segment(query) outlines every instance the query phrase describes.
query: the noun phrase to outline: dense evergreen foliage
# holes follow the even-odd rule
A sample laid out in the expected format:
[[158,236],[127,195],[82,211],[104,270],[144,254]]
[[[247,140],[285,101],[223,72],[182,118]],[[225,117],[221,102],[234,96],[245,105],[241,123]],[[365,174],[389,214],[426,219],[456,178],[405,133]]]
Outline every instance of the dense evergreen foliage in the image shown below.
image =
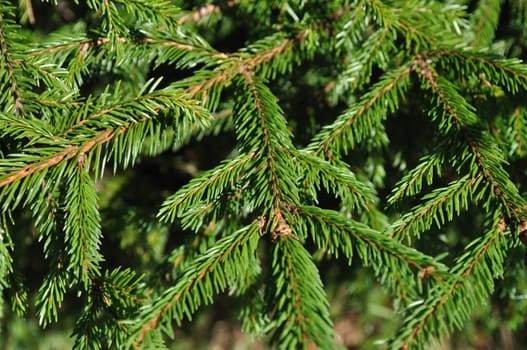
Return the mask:
[[[213,319],[214,307],[226,309],[226,318],[237,317],[243,330],[270,347],[280,349],[331,349],[349,347],[403,349],[435,348],[440,343],[467,347],[481,341],[492,347],[510,348],[523,337],[527,289],[523,241],[527,241],[526,163],[527,151],[527,65],[520,60],[526,55],[527,0],[413,0],[267,1],[90,0],[84,3],[0,0],[0,206],[0,281],[3,348],[28,348],[30,340],[49,342],[52,333],[76,349],[172,348],[202,315]],[[363,340],[353,343],[334,323],[349,311],[359,316],[352,327],[362,328]],[[37,323],[43,338],[27,337]]]

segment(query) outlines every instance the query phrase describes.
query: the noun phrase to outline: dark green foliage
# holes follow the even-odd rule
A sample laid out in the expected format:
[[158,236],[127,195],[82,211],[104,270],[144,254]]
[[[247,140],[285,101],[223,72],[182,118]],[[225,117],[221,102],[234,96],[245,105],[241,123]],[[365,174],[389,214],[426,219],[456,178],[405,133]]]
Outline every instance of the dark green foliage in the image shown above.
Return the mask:
[[[355,301],[382,287],[387,299],[383,306],[401,317],[392,331],[373,334],[380,346],[392,349],[419,349],[447,342],[450,335],[478,326],[490,335],[506,324],[519,340],[526,327],[521,320],[526,310],[525,251],[519,240],[526,241],[527,67],[520,59],[527,53],[527,2],[498,0],[400,1],[359,0],[337,1],[208,1],[92,0],[83,3],[0,0],[0,280],[3,347],[21,340],[8,325],[22,317],[46,330],[71,328],[72,346],[79,349],[170,348],[178,330],[196,321],[202,308],[229,297],[244,329],[276,349],[334,349],[357,344],[346,344],[334,323],[333,292],[342,288],[363,294],[345,296]],[[361,305],[363,320],[377,317]]]

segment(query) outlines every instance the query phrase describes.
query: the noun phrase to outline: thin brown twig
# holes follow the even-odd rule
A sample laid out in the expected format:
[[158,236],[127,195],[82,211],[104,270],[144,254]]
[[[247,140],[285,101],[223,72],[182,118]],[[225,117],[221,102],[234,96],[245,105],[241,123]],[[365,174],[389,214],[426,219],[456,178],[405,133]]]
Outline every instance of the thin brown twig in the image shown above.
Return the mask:
[[[214,13],[220,13],[222,8],[218,5],[208,4],[193,11],[183,16],[178,20],[178,24],[183,24],[187,22],[191,21],[195,23],[199,22],[204,17],[212,15]],[[237,5],[241,0],[231,0],[226,3],[224,7],[231,7]]]

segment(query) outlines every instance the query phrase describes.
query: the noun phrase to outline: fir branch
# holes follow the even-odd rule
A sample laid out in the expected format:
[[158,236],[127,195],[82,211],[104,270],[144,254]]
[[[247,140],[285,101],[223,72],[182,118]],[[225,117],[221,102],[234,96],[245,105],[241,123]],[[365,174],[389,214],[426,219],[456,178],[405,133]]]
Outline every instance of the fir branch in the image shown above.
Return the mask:
[[[212,75],[209,70],[183,81],[174,86],[187,88],[191,97],[196,97],[199,93],[203,101],[207,101],[207,91],[224,81],[229,82],[245,67],[262,71],[264,77],[273,77],[279,72],[283,73],[291,68],[290,63],[293,59],[293,48],[298,44],[307,43],[310,31],[306,30],[298,32],[294,41],[280,34],[271,36],[248,47],[245,51],[251,54],[231,55],[216,52],[202,39],[193,34],[178,29],[166,34],[144,32],[145,38],[131,38],[124,36],[116,36],[115,38],[101,37],[94,40],[84,37],[72,38],[72,42],[52,43],[32,50],[29,55],[42,56],[47,54],[58,55],[63,58],[73,55],[74,59],[69,58],[70,70],[78,74],[84,71],[87,64],[94,59],[87,60],[90,49],[114,45],[119,42],[128,53],[127,59],[144,55],[146,48],[140,49],[144,45],[158,50],[155,60],[157,65],[164,63],[176,63],[178,67],[187,68],[203,62],[209,65],[220,64]],[[208,77],[202,76],[207,73]],[[75,80],[80,81],[78,76]]]
[[493,214],[490,228],[484,236],[479,237],[468,245],[464,254],[456,260],[455,265],[451,268],[452,277],[430,290],[426,299],[417,301],[407,310],[404,325],[390,343],[390,349],[407,349],[416,344],[432,343],[449,333],[455,328],[460,329],[475,307],[487,303],[488,295],[494,290],[494,280],[502,276],[504,259],[508,248],[504,233],[502,214],[498,212]]
[[490,45],[495,35],[495,32],[498,25],[499,18],[501,11],[502,0],[481,0],[483,1],[478,1],[476,10],[472,13],[471,18],[473,33],[473,37],[471,43],[471,47],[485,49]]
[[[0,289],[8,288],[7,280],[7,276],[13,272],[13,260],[10,252],[13,248],[13,243],[9,234],[7,222],[8,222],[6,213],[2,213],[0,217],[0,258],[3,263],[1,264],[0,269]],[[2,303],[0,300],[0,305]]]
[[341,95],[347,92],[349,86],[359,89],[370,82],[373,67],[377,66],[381,69],[388,69],[390,54],[396,51],[393,41],[393,33],[388,26],[377,30],[372,34],[362,43],[354,48],[352,56],[347,59],[349,63],[340,75],[334,87],[336,95]]
[[234,118],[238,141],[242,152],[257,152],[254,167],[255,171],[252,175],[251,184],[256,192],[255,204],[258,208],[261,204],[266,209],[281,207],[283,201],[290,204],[299,202],[298,193],[295,184],[296,176],[290,172],[295,166],[289,153],[285,151],[294,149],[285,119],[275,97],[271,92],[250,70],[242,72],[245,79],[239,83],[237,93]]
[[39,119],[28,116],[27,118],[22,118],[15,114],[0,114],[0,135],[3,137],[11,137],[16,140],[26,141],[26,146],[30,146],[38,144],[54,145],[59,142],[64,142],[64,140],[56,136],[49,127],[45,122]]
[[[444,5],[440,3],[427,3],[421,0],[404,1],[401,8],[392,7],[377,0],[360,0],[364,5],[368,7],[372,14],[373,19],[383,28],[389,28],[402,34],[406,40],[406,47],[414,49],[416,53],[421,49],[436,47],[441,43],[444,45],[448,42],[455,43],[460,40],[457,40],[454,33],[460,31],[459,16],[454,15],[462,9],[459,5]],[[430,20],[422,20],[427,17]],[[420,16],[415,16],[416,12]]]
[[360,0],[368,9],[373,14],[373,18],[383,27],[385,26],[394,27],[397,21],[397,18],[393,10],[390,6],[385,4],[381,1],[375,0]]
[[[281,33],[277,33],[264,38],[248,46],[241,51],[244,62],[243,67],[247,67],[248,70],[253,71],[263,79],[274,79],[277,74],[284,74],[291,71],[295,63],[297,63],[302,56],[309,57],[312,55],[314,45],[317,45],[316,35],[312,28],[307,27],[300,30],[296,33],[285,35]],[[244,57],[246,51],[250,56]]]
[[400,240],[406,237],[413,236],[419,237],[421,233],[429,230],[434,223],[440,228],[448,221],[452,221],[455,215],[459,215],[463,210],[467,210],[474,196],[483,197],[484,191],[479,188],[483,178],[479,174],[473,178],[467,175],[450,183],[449,185],[443,188],[437,189],[423,197],[424,203],[415,207],[392,225],[392,230],[390,237]]
[[44,327],[48,325],[50,322],[58,322],[59,310],[64,300],[68,285],[69,276],[63,266],[60,265],[55,267],[55,269],[49,272],[45,277],[37,293],[36,304],[38,319],[39,324]]
[[[64,55],[73,53],[81,59],[85,58],[89,50],[118,42],[122,44],[128,45],[130,49],[138,50],[136,45],[149,44],[155,47],[168,47],[187,52],[193,51],[198,56],[209,56],[221,58],[225,58],[227,55],[220,53],[215,53],[212,49],[208,49],[205,45],[193,45],[183,40],[177,40],[172,36],[170,40],[166,34],[162,35],[155,33],[157,37],[151,37],[140,38],[120,36],[116,37],[114,42],[110,39],[106,37],[99,37],[95,39],[83,36],[73,37],[69,41],[47,43],[43,45],[31,49],[28,53],[29,56],[40,56],[48,54],[54,55],[59,54]],[[181,39],[186,38],[181,31],[179,36]]]
[[249,154],[244,154],[238,157],[223,163],[213,169],[203,173],[193,179],[179,190],[164,201],[157,216],[164,222],[173,222],[175,218],[181,216],[191,208],[196,207],[201,203],[211,203],[226,191],[232,189],[237,182],[241,181],[242,177],[249,163],[255,155],[254,152]]
[[[112,94],[103,94],[99,99],[97,103],[90,106],[90,100],[87,104],[90,109],[89,114],[85,117],[80,111],[78,114],[78,122],[62,132],[59,136],[68,136],[85,133],[110,126],[117,127],[124,126],[130,123],[134,124],[140,121],[153,120],[164,112],[170,111],[174,112],[173,121],[178,120],[182,125],[181,129],[186,129],[186,126],[181,117],[189,117],[196,120],[197,124],[203,127],[207,125],[211,117],[208,111],[198,106],[197,100],[188,99],[184,92],[173,89],[170,86],[164,89],[156,90],[156,86],[161,81],[151,81],[144,85],[136,97],[125,99],[120,98],[120,90],[118,85]],[[134,113],[126,113],[132,111]]]
[[[434,69],[419,54],[416,58],[416,63],[419,67],[421,76],[426,80],[425,88],[429,88],[435,93],[440,107],[450,119],[441,118],[440,125],[445,134],[449,133],[452,127],[464,138],[477,166],[484,176],[486,181],[492,189],[494,195],[501,204],[506,217],[521,221],[526,204],[519,194],[516,186],[512,183],[502,165],[505,161],[490,136],[478,127],[478,117],[474,112],[474,108],[459,94],[453,84],[438,76]],[[438,115],[432,111],[433,116]]]
[[45,327],[49,323],[58,321],[59,310],[62,305],[66,293],[71,282],[70,275],[66,270],[66,266],[68,262],[64,239],[64,213],[60,205],[59,201],[64,198],[64,193],[59,191],[59,185],[55,186],[43,186],[42,191],[45,195],[46,199],[41,201],[36,200],[31,202],[31,209],[34,220],[35,226],[39,232],[39,241],[43,243],[43,247],[44,257],[48,260],[49,270],[46,274],[42,282],[36,295],[36,307],[39,324]]
[[[60,163],[66,158],[70,158],[74,156],[75,146],[68,146],[64,148],[53,147],[55,148],[41,149],[45,152],[35,154],[27,153],[0,160],[0,170],[3,174],[0,177],[0,187],[1,189],[0,196],[3,200],[2,209],[7,211],[10,207],[14,208],[24,199],[23,204],[30,203],[37,194],[38,189],[43,188],[48,188],[50,184],[45,184],[44,178],[48,168],[53,167]],[[27,193],[22,193],[25,191],[20,191],[17,196],[17,191],[19,187],[33,189]],[[27,178],[24,184],[20,183]],[[60,173],[62,169],[57,173]]]
[[122,270],[118,268],[111,271],[105,271],[104,275],[94,281],[89,291],[88,302],[76,323],[73,332],[73,336],[75,336],[75,343],[74,347],[79,349],[110,348],[117,345],[125,343],[128,335],[125,328],[118,322],[128,317],[138,304],[140,300],[134,295],[134,291],[138,286],[140,279],[136,278],[135,273],[129,269]]
[[97,203],[97,196],[94,181],[89,177],[87,166],[84,159],[81,157],[77,159],[77,164],[71,167],[72,171],[67,176],[67,194],[65,200],[65,212],[64,229],[66,245],[70,259],[67,270],[72,271],[79,281],[83,282],[85,290],[92,281],[90,280],[100,275],[100,263],[104,260],[100,250],[100,246],[102,235],[100,224],[100,216]]
[[424,182],[428,185],[432,185],[435,176],[440,176],[442,171],[442,166],[446,160],[446,155],[442,146],[441,149],[437,149],[432,153],[421,158],[419,164],[404,175],[394,187],[391,195],[387,200],[388,204],[394,204],[402,199],[402,198],[412,196],[422,191]]
[[317,192],[321,186],[329,193],[335,193],[342,201],[344,206],[351,210],[361,208],[365,210],[371,209],[378,201],[375,193],[371,185],[359,180],[354,173],[346,169],[345,164],[334,165],[303,150],[291,155],[296,158],[296,163],[298,168],[297,172],[303,174],[301,185],[306,193],[316,202],[317,196]]
[[250,225],[228,235],[223,238],[196,260],[177,281],[174,286],[168,289],[156,300],[142,308],[141,313],[136,320],[131,320],[125,324],[129,323],[134,329],[132,340],[135,347],[148,346],[149,334],[159,327],[165,334],[172,334],[170,320],[174,320],[179,324],[186,315],[188,319],[201,304],[207,304],[212,302],[213,295],[222,292],[225,288],[238,282],[243,283],[242,279],[245,274],[245,269],[253,258],[258,240],[258,225]]
[[[428,47],[436,47],[442,45],[448,44],[452,45],[457,43],[455,32],[451,33],[452,29],[458,32],[460,31],[458,22],[455,20],[451,22],[451,18],[448,14],[460,9],[460,5],[456,9],[455,5],[448,8],[448,4],[443,8],[443,4],[436,2],[431,6],[427,6],[426,2],[421,0],[406,1],[403,9],[393,9],[399,13],[399,19],[397,24],[403,34],[406,38],[407,48],[414,44],[414,53]],[[434,25],[427,25],[424,23],[433,23]],[[424,21],[423,18],[428,18],[428,21]],[[418,21],[415,17],[419,17]]]
[[[181,17],[181,11],[171,0],[163,0],[154,2],[146,0],[113,0],[110,2],[114,2],[119,5],[119,10],[123,9],[129,15],[136,20],[139,19],[145,22],[156,23],[164,27],[172,27],[178,22]],[[107,4],[111,1],[105,0]]]
[[334,332],[329,315],[329,307],[319,275],[310,255],[301,244],[291,235],[282,235],[274,242],[272,267],[273,289],[269,307],[272,309],[271,322],[275,329],[270,341],[280,349],[289,349],[296,348],[300,349],[323,348],[334,343]]
[[88,7],[95,11],[97,15],[101,18],[100,28],[109,38],[113,39],[120,34],[128,32],[127,31],[125,20],[121,15],[119,11],[119,1],[105,0],[90,0],[86,2]]
[[[163,263],[146,283],[148,287],[141,291],[141,295],[146,296],[152,299],[160,297],[165,289],[176,281],[194,262],[200,256],[214,245],[216,244],[219,238],[225,231],[231,229],[220,222],[210,222],[208,227],[204,228],[200,234],[194,235],[186,239],[185,243],[172,250]],[[231,286],[232,291],[235,287]]]
[[273,35],[251,45],[243,52],[223,56],[218,62],[220,64],[212,70],[208,68],[197,71],[194,75],[186,79],[181,80],[173,85],[176,88],[184,88],[191,98],[199,98],[206,107],[210,110],[214,110],[218,105],[221,92],[224,88],[228,86],[243,73],[249,71],[253,74],[257,72],[262,79],[272,78],[278,73],[284,73],[291,69],[291,61],[293,61],[294,49],[296,45],[303,47],[309,43],[310,34],[310,30],[305,30],[298,33],[295,41],[281,34]]
[[354,104],[332,124],[324,127],[322,131],[314,137],[313,142],[306,148],[316,155],[324,154],[328,158],[334,157],[339,158],[340,154],[346,154],[357,144],[371,136],[388,113],[393,113],[398,107],[399,103],[408,88],[411,69],[411,64],[406,64],[388,73],[378,82],[373,87],[368,93],[364,94],[360,100]]
[[[62,251],[62,243],[65,242],[61,239],[59,245],[57,237],[62,237],[64,233],[63,231],[64,223],[64,215],[60,202],[63,198],[64,193],[60,191],[60,186],[49,186],[41,189],[45,196],[45,200],[32,202],[30,207],[34,220],[35,226],[39,233],[39,242],[44,240],[43,249],[45,258],[52,261],[51,265],[55,267],[64,264],[58,260],[62,260],[62,254],[56,254],[57,251]],[[61,180],[60,185],[63,185]]]
[[18,31],[18,28],[10,17],[14,9],[2,1],[0,4],[0,46],[1,57],[0,62],[0,89],[2,93],[0,96],[0,105],[8,104],[3,108],[7,111],[11,110],[18,115],[23,115],[22,90],[20,84],[17,80],[19,75],[16,71],[16,56],[13,50],[14,42],[15,38],[9,37]]
[[[176,102],[172,107],[178,108],[179,102],[190,107],[189,116],[198,123],[205,123],[208,118],[208,114],[202,114],[203,110],[195,106],[189,105],[187,100],[174,100],[174,94],[165,95],[157,92],[143,100],[150,103],[139,104],[135,101],[131,102],[134,107],[140,107],[137,111],[139,118],[130,116],[126,114],[131,106],[126,103],[108,108],[93,114],[92,118],[84,119],[88,122],[80,122],[65,132],[63,136],[68,136],[69,142],[64,145],[26,148],[25,153],[8,157],[0,162],[0,184],[2,198],[7,199],[3,204],[6,209],[8,205],[16,206],[22,198],[22,192],[13,200],[18,186],[25,188],[29,183],[39,189],[48,169],[75,157],[79,159],[98,149],[100,153],[100,146],[113,141],[111,151],[115,157],[114,167],[121,162],[125,167],[136,158],[142,146],[131,142],[122,142],[138,136],[133,133],[135,128],[142,127],[140,137],[144,137],[144,132],[152,128],[145,128],[158,111],[166,108],[165,104]],[[100,154],[96,152],[97,165],[95,169],[98,177],[103,173],[100,167],[104,167]],[[32,190],[23,202],[28,204],[37,192]],[[100,124],[99,117],[104,117],[103,122],[105,129],[98,131],[93,130]],[[183,118],[179,119],[183,133],[188,126]],[[17,182],[17,186],[7,186]],[[109,129],[111,125],[115,129]],[[24,183],[21,182],[28,177]]]
[[524,106],[519,106],[514,109],[511,115],[509,123],[508,135],[511,140],[513,140],[510,151],[510,155],[516,154],[519,157],[524,157],[527,153],[527,110]]
[[[350,12],[344,12],[344,18],[342,18],[342,24],[336,21],[337,31],[335,37],[336,41],[335,45],[338,52],[351,52],[350,57],[346,57],[343,70],[337,77],[335,81],[331,81],[324,89],[331,93],[334,102],[342,96],[347,96],[347,92],[352,88],[358,88],[362,87],[362,82],[367,83],[370,78],[371,68],[375,61],[376,55],[371,53],[377,50],[366,45],[361,45],[364,40],[363,35],[366,31],[369,24],[366,19],[367,13],[367,6],[355,6]],[[383,40],[370,39],[376,35],[374,34],[366,39],[367,40],[380,44]],[[381,33],[383,29],[377,29],[376,33]],[[370,56],[364,51],[369,50]],[[365,74],[363,78],[361,72]]]
[[64,193],[60,191],[59,185],[55,186],[43,186],[42,191],[46,200],[37,201],[39,200],[32,201],[30,207],[34,220],[35,226],[39,233],[39,241],[43,243],[43,247],[44,257],[48,260],[49,270],[46,274],[42,282],[36,295],[36,307],[39,324],[45,327],[52,322],[58,322],[59,310],[64,300],[65,295],[71,284],[71,276],[67,270],[68,260],[64,239],[64,212],[61,207],[59,201],[64,198]]
[[335,36],[337,41],[336,42],[336,47],[342,50],[345,48],[350,49],[357,48],[358,44],[363,40],[363,34],[368,27],[369,22],[365,19],[368,14],[369,6],[355,6],[348,12],[343,12],[342,24],[339,22],[336,23],[341,27]]
[[3,296],[0,301],[0,317],[4,317],[6,308],[5,304],[7,300],[6,296],[11,295],[11,309],[20,316],[23,316],[26,310],[27,300],[24,300],[24,295],[20,291],[20,286],[17,286],[13,277],[14,270],[12,253],[14,249],[14,245],[11,239],[8,229],[8,221],[7,217],[11,214],[3,213],[0,216],[0,261],[2,262],[0,265],[0,292]]
[[216,51],[201,37],[178,26],[174,28],[170,27],[161,32],[148,28],[141,30],[140,34],[121,34],[110,37],[101,36],[94,38],[84,35],[71,36],[64,38],[64,35],[56,34],[60,39],[33,46],[26,54],[31,57],[46,58],[53,62],[58,62],[68,68],[69,76],[66,82],[81,85],[84,76],[88,74],[91,65],[99,65],[103,62],[107,62],[105,57],[112,57],[116,51],[122,51],[122,58],[116,61],[114,66],[118,67],[137,66],[138,62],[154,61],[156,66],[169,63],[184,69],[192,68],[201,63],[210,65],[225,59],[227,55]]
[[420,75],[424,80],[423,88],[432,90],[435,94],[432,98],[437,98],[437,101],[434,100],[432,104],[440,108],[438,112],[433,109],[430,114],[434,118],[439,119],[441,131],[446,134],[453,128],[459,131],[478,123],[478,117],[474,112],[475,108],[468,103],[457,91],[457,88],[449,81],[439,76],[435,70],[431,65],[432,61],[428,61],[422,56],[417,54],[415,62],[415,67]]
[[[338,257],[340,251],[351,263],[354,247],[364,265],[372,267],[379,278],[388,288],[397,292],[398,296],[407,301],[416,294],[417,288],[426,276],[438,281],[443,279],[447,268],[435,259],[392,239],[387,235],[373,229],[359,222],[346,218],[340,213],[311,206],[303,206],[296,209],[300,216],[297,220],[298,232],[308,232],[319,249],[327,250],[331,254]],[[419,279],[415,278],[416,274],[412,271],[413,267],[419,271]]]
[[5,280],[9,283],[9,288],[6,294],[6,299],[10,301],[10,307],[13,313],[20,317],[27,317],[27,310],[29,305],[28,288],[24,283],[23,276],[20,272],[15,271],[6,277],[9,279]]
[[431,59],[439,64],[439,66],[449,72],[454,72],[458,74],[458,77],[465,77],[483,74],[485,84],[491,86],[495,84],[503,87],[509,92],[514,94],[522,90],[527,90],[527,66],[517,59],[508,59],[495,56],[487,53],[468,50],[443,48],[436,50],[431,50],[426,52],[421,56],[425,59]]

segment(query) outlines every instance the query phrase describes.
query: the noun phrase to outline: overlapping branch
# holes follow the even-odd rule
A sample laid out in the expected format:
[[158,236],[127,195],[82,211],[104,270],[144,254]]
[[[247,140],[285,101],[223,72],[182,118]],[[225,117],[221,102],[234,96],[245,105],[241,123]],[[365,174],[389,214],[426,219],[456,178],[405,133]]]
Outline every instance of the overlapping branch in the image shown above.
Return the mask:
[[489,186],[493,194],[503,206],[504,216],[520,220],[525,207],[525,201],[521,198],[515,185],[511,183],[508,175],[502,165],[504,161],[499,152],[495,147],[495,143],[481,127],[477,116],[474,112],[474,108],[468,104],[464,98],[458,93],[453,85],[439,76],[426,60],[422,56],[416,55],[416,64],[419,69],[419,74],[423,77],[434,94],[440,107],[447,116],[439,116],[441,129],[447,134],[451,131],[452,126],[460,134],[466,142],[476,164]]
[[255,253],[258,235],[258,225],[250,225],[230,234],[219,241],[195,261],[178,280],[174,286],[166,290],[153,304],[145,306],[136,320],[132,320],[129,326],[133,328],[135,336],[131,338],[136,348],[141,348],[141,343],[148,337],[150,332],[159,327],[168,334],[172,334],[170,320],[174,319],[180,324],[184,316],[191,317],[192,313],[203,303],[212,303],[212,296],[222,291],[227,287],[234,284],[238,279],[242,279],[245,274],[245,269],[250,263],[251,256]]
[[16,69],[15,59],[13,56],[12,47],[13,43],[9,37],[16,29],[14,29],[14,23],[2,13],[4,9],[0,7],[0,51],[1,55],[0,72],[0,86],[3,91],[0,94],[0,102],[2,106],[8,110],[14,107],[13,112],[21,116],[23,113],[22,90],[18,81],[18,73]]
[[374,130],[381,127],[380,122],[386,118],[387,114],[396,110],[408,87],[411,70],[411,64],[406,64],[388,73],[378,82],[373,87],[369,92],[363,95],[361,99],[344,113],[332,124],[325,127],[314,139],[307,149],[311,151],[316,155],[324,155],[329,158],[333,158],[333,153],[339,154],[346,153],[363,140],[368,138]]
[[492,225],[484,236],[478,238],[469,244],[465,253],[457,259],[451,270],[452,276],[433,288],[424,300],[415,303],[409,310],[402,327],[391,343],[391,349],[410,349],[414,344],[431,343],[449,333],[455,328],[460,329],[463,325],[463,321],[467,319],[475,306],[485,304],[488,296],[494,289],[494,279],[503,273],[503,263],[507,249],[506,239],[504,235],[504,225],[499,213],[493,217]]

